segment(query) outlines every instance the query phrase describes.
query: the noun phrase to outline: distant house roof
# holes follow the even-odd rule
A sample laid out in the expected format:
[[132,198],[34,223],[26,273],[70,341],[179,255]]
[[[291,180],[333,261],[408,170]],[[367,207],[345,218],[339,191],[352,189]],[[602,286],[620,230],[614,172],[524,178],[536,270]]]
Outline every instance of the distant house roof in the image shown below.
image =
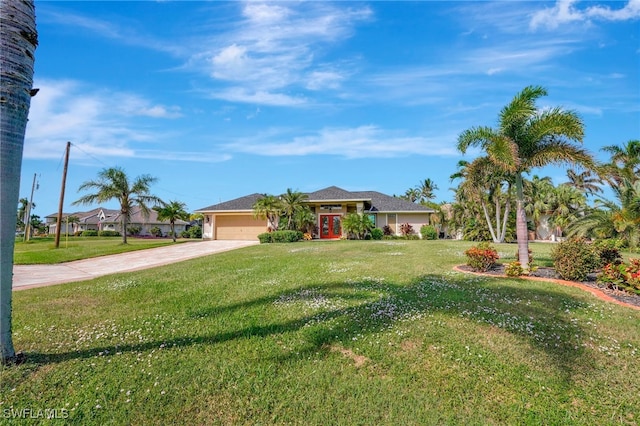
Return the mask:
[[[435,211],[425,206],[411,202],[407,200],[391,196],[375,191],[347,191],[334,185],[317,191],[305,194],[308,196],[307,203],[328,202],[363,202],[367,211],[375,212],[396,213],[406,212],[419,213],[430,213]],[[196,210],[198,212],[248,211],[253,211],[253,207],[254,203],[265,195],[256,193]]]
[[[61,216],[64,218],[74,216],[78,217],[80,223],[97,225],[99,223],[120,223],[121,219],[120,210],[106,209],[99,207],[86,212],[65,213]],[[140,208],[133,208],[130,214],[130,218],[128,222],[133,224],[137,223],[152,224],[165,224],[169,221],[162,221],[158,220],[158,215],[157,211],[150,209],[148,216],[144,214]],[[185,225],[190,223],[178,219],[175,224]],[[57,218],[57,213],[46,216],[46,218]]]

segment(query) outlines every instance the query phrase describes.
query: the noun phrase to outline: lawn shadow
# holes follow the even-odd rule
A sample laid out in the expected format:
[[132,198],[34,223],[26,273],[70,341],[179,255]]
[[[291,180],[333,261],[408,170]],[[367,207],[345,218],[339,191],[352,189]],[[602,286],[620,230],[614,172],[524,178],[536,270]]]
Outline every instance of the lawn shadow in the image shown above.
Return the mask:
[[567,293],[545,288],[518,287],[498,278],[482,278],[466,276],[462,274],[423,275],[407,285],[363,279],[358,282],[315,282],[272,295],[232,304],[202,308],[185,313],[186,319],[194,321],[209,316],[232,315],[242,311],[270,309],[281,300],[287,303],[307,303],[305,297],[321,296],[327,303],[298,318],[265,324],[251,325],[220,333],[188,336],[130,344],[98,346],[82,350],[57,353],[27,352],[27,364],[43,365],[102,356],[113,356],[118,353],[150,351],[154,349],[218,344],[235,340],[279,335],[309,329],[302,334],[306,344],[301,350],[274,358],[274,362],[305,358],[310,354],[320,351],[328,351],[334,344],[347,348],[355,337],[387,330],[402,321],[406,322],[430,313],[440,313],[493,327],[498,327],[527,341],[532,347],[545,352],[566,383],[571,383],[573,375],[593,365],[581,343],[588,333],[573,319],[572,312],[583,309],[589,304]]

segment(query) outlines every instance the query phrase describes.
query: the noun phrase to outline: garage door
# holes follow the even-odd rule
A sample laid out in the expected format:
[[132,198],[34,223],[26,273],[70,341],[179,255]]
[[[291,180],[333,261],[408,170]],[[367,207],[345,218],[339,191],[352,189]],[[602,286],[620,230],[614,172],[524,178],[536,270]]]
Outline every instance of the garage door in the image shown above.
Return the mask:
[[217,216],[215,220],[216,228],[215,234],[217,240],[257,240],[258,235],[267,231],[266,220],[256,219],[251,215],[233,215],[228,216]]

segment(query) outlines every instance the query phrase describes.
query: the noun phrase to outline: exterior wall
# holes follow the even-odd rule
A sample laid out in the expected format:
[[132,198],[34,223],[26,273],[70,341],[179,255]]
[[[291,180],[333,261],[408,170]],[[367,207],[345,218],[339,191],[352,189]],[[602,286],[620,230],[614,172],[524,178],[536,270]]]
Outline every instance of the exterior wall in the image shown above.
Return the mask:
[[400,225],[405,223],[409,223],[413,228],[414,234],[420,235],[420,228],[424,225],[429,225],[429,214],[424,213],[416,214],[397,214],[397,227],[396,234],[400,234]]
[[209,214],[206,214],[203,220],[203,224],[202,228],[203,232],[203,239],[207,239],[212,240],[214,239],[214,227],[213,229],[214,223],[214,216]]

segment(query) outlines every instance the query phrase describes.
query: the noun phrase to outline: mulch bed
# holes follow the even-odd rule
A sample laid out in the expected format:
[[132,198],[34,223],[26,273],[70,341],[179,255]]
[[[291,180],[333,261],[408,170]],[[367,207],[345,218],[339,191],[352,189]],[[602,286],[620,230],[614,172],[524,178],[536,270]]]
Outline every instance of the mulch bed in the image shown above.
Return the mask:
[[[640,296],[624,291],[607,288],[596,283],[596,274],[590,274],[586,281],[580,282],[568,281],[560,279],[554,268],[546,267],[540,267],[527,276],[521,276],[520,279],[525,279],[552,282],[563,285],[577,287],[589,292],[603,300],[640,310]],[[461,272],[469,273],[486,276],[506,277],[504,270],[506,265],[498,264],[488,271],[483,273],[475,272],[467,265],[460,265],[453,268]]]

